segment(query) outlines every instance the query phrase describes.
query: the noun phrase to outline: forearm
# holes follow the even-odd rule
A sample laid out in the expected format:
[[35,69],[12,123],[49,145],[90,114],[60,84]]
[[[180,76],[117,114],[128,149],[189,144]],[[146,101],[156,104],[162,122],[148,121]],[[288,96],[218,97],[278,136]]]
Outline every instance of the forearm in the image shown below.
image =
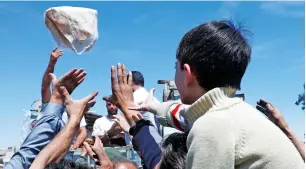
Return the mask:
[[70,120],[67,124],[53,140],[40,152],[32,164],[30,169],[44,169],[46,165],[57,160],[59,156],[60,156],[69,149],[74,137],[74,133],[76,132],[79,127],[78,121],[76,120]]
[[189,130],[192,127],[190,126],[189,126],[186,120],[183,116],[184,113],[185,115],[186,109],[187,107],[188,109],[188,105],[181,104],[179,99],[175,101],[169,101],[157,104],[151,105],[149,105],[150,108],[157,116],[158,121],[162,126],[175,128],[181,131]]
[[86,140],[87,136],[87,129],[84,127],[80,127],[82,128],[79,128],[78,136],[76,142],[75,143],[76,147],[80,147],[85,140]]
[[29,168],[36,157],[43,148],[50,143],[50,142],[60,130],[64,125],[60,118],[50,112],[46,112],[38,121],[36,126],[32,129],[32,131],[25,140],[21,147],[19,151],[14,154],[10,161],[4,168],[7,169],[27,169]]
[[42,102],[45,103],[49,102],[51,95],[50,87],[51,81],[50,76],[49,78],[49,73],[53,73],[54,72],[54,68],[57,61],[58,60],[50,59],[48,66],[43,76],[42,83],[41,92],[42,98]]
[[304,161],[305,161],[305,145],[295,134],[290,128],[286,128],[288,129],[285,129],[285,133],[287,136],[291,141],[294,145],[300,154]]
[[112,169],[112,163],[111,161],[105,152],[104,151],[98,155],[98,159],[100,164],[100,169]]

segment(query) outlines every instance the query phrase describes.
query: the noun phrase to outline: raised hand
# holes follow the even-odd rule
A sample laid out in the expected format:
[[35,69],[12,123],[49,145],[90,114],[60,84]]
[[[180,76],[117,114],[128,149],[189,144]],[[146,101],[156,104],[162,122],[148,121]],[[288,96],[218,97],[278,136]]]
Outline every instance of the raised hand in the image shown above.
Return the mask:
[[128,105],[127,107],[128,104],[133,104],[133,100],[132,79],[132,75],[129,71],[129,79],[127,79],[126,69],[125,66],[118,63],[117,68],[117,74],[113,65],[111,68],[111,79],[112,95],[111,97],[107,96],[103,98],[104,100],[109,101],[120,109],[127,109]]
[[98,155],[103,154],[101,153],[105,153],[104,150],[104,146],[101,140],[98,136],[95,136],[95,142],[93,146],[92,145],[92,150]]
[[288,126],[283,117],[280,111],[276,108],[270,103],[266,101],[261,99],[261,100],[257,102],[257,104],[256,108],[265,114],[269,119],[271,121],[274,123],[283,130],[287,128],[288,128]]
[[107,132],[110,137],[116,136],[116,135],[120,134],[123,130],[118,123],[115,122]]
[[287,124],[281,112],[275,107],[270,103],[264,100],[260,99],[257,103],[257,104],[256,108],[267,116],[269,119],[270,120],[281,129],[292,142],[299,152],[304,161],[305,161],[305,146],[303,142],[296,136],[292,130]]
[[50,60],[55,61],[57,61],[58,58],[63,55],[63,50],[61,50],[57,51],[57,46],[56,49],[55,47],[50,55]]
[[[73,69],[67,73],[62,77],[58,79],[56,77],[53,73],[50,73],[49,76],[51,77],[52,81],[52,96],[50,97],[57,98],[57,100],[59,100],[63,97],[62,96],[60,92],[60,87],[62,86],[66,88],[69,94],[71,94],[77,86],[83,82],[85,78],[86,74],[87,73],[83,70],[85,69]],[[63,103],[58,103],[61,104]],[[62,99],[61,101],[63,101]]]
[[62,94],[65,100],[66,105],[67,113],[69,117],[69,120],[76,120],[79,122],[80,122],[85,112],[86,106],[88,106],[91,102],[95,102],[94,100],[98,93],[97,91],[96,91],[89,95],[85,97],[80,100],[72,100],[72,99],[68,91],[64,86],[60,87]]
[[111,70],[111,81],[112,95],[111,97],[107,96],[103,98],[105,100],[110,102],[118,107],[124,114],[128,121],[130,125],[134,124],[132,117],[137,115],[140,112],[133,111],[128,109],[128,107],[133,107],[135,106],[133,97],[132,82],[132,75],[130,71],[128,80],[127,77],[126,70],[125,66],[118,63],[117,68],[117,74],[115,69],[112,65]]
[[114,115],[115,119],[116,117],[115,121],[125,133],[128,133],[130,128],[130,126],[127,121],[123,115]]
[[105,153],[103,144],[101,140],[98,136],[95,136],[95,141],[93,146],[91,146],[86,142],[83,143],[87,151],[89,156],[95,161],[97,165],[100,165],[100,169],[105,169],[112,168],[112,164],[106,153]]
[[90,109],[90,108],[94,107],[95,103],[96,105],[96,100],[92,100],[89,102],[88,103],[85,108],[84,112],[87,113]]

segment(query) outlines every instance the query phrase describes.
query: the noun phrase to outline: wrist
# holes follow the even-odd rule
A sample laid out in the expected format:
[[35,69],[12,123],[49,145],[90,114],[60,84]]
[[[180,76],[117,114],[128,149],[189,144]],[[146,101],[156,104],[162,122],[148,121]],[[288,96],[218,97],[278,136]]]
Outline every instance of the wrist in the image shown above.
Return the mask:
[[50,59],[49,63],[51,64],[55,64],[57,62],[57,58],[50,57]]
[[102,155],[104,156],[99,157],[101,156],[98,156],[100,165],[103,166],[103,169],[111,169],[112,167],[112,163],[111,162],[106,155]]
[[79,126],[79,124],[81,120],[82,117],[75,116],[71,116],[70,115],[69,120],[68,122],[72,125],[75,126],[73,125]]
[[75,120],[73,119],[69,119],[68,124],[67,122],[67,127],[71,129],[72,130],[73,130],[77,131],[79,127],[79,123]]
[[62,105],[64,105],[64,99],[63,98],[59,93],[53,92],[51,96],[50,101],[51,102]]
[[126,102],[125,104],[121,106],[123,112],[124,110],[125,112],[130,110],[129,107],[135,107],[136,106],[134,102],[130,101]]

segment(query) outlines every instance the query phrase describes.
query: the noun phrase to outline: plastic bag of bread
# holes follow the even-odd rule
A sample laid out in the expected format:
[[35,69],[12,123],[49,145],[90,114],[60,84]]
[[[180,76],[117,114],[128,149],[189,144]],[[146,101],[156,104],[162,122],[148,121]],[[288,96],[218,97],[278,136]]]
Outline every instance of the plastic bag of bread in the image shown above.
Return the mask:
[[59,47],[68,48],[72,49],[76,53],[80,55],[81,54],[91,49],[95,43],[98,38],[98,24],[97,18],[98,14],[96,10],[87,8],[77,7],[63,6],[61,7],[53,7],[46,10],[45,15],[45,23],[47,27],[51,33],[54,39]]

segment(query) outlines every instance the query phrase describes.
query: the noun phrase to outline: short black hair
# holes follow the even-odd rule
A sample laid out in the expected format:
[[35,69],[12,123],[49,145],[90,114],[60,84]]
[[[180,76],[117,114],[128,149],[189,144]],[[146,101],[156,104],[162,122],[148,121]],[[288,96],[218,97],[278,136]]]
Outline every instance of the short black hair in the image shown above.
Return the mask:
[[133,82],[135,85],[139,85],[143,87],[144,87],[144,78],[141,72],[137,71],[131,71],[133,80]]
[[230,21],[212,21],[200,25],[192,29],[184,35],[178,47],[176,57],[180,64],[182,70],[184,64],[189,64],[192,70],[196,75],[200,86],[206,90],[210,90],[217,87],[231,87],[239,90],[241,87],[241,80],[251,59],[251,48],[242,33],[249,33],[251,36],[251,32],[241,25],[236,28],[234,24]]
[[186,144],[188,133],[189,132],[184,132],[186,133],[174,133],[170,135],[163,141],[162,146],[164,150],[163,151],[163,156],[160,163],[160,169],[170,169],[168,168],[175,169],[184,169],[186,164],[187,147]]
[[117,157],[114,157],[111,161],[113,165],[113,169],[117,169],[115,168],[119,167],[120,164],[131,164],[135,166],[136,169],[137,167],[137,166],[134,162],[127,159],[123,157],[115,156]]
[[86,164],[82,164],[74,162],[75,161],[64,159],[63,159],[58,163],[51,163],[44,168],[47,169],[93,169],[92,167]]

